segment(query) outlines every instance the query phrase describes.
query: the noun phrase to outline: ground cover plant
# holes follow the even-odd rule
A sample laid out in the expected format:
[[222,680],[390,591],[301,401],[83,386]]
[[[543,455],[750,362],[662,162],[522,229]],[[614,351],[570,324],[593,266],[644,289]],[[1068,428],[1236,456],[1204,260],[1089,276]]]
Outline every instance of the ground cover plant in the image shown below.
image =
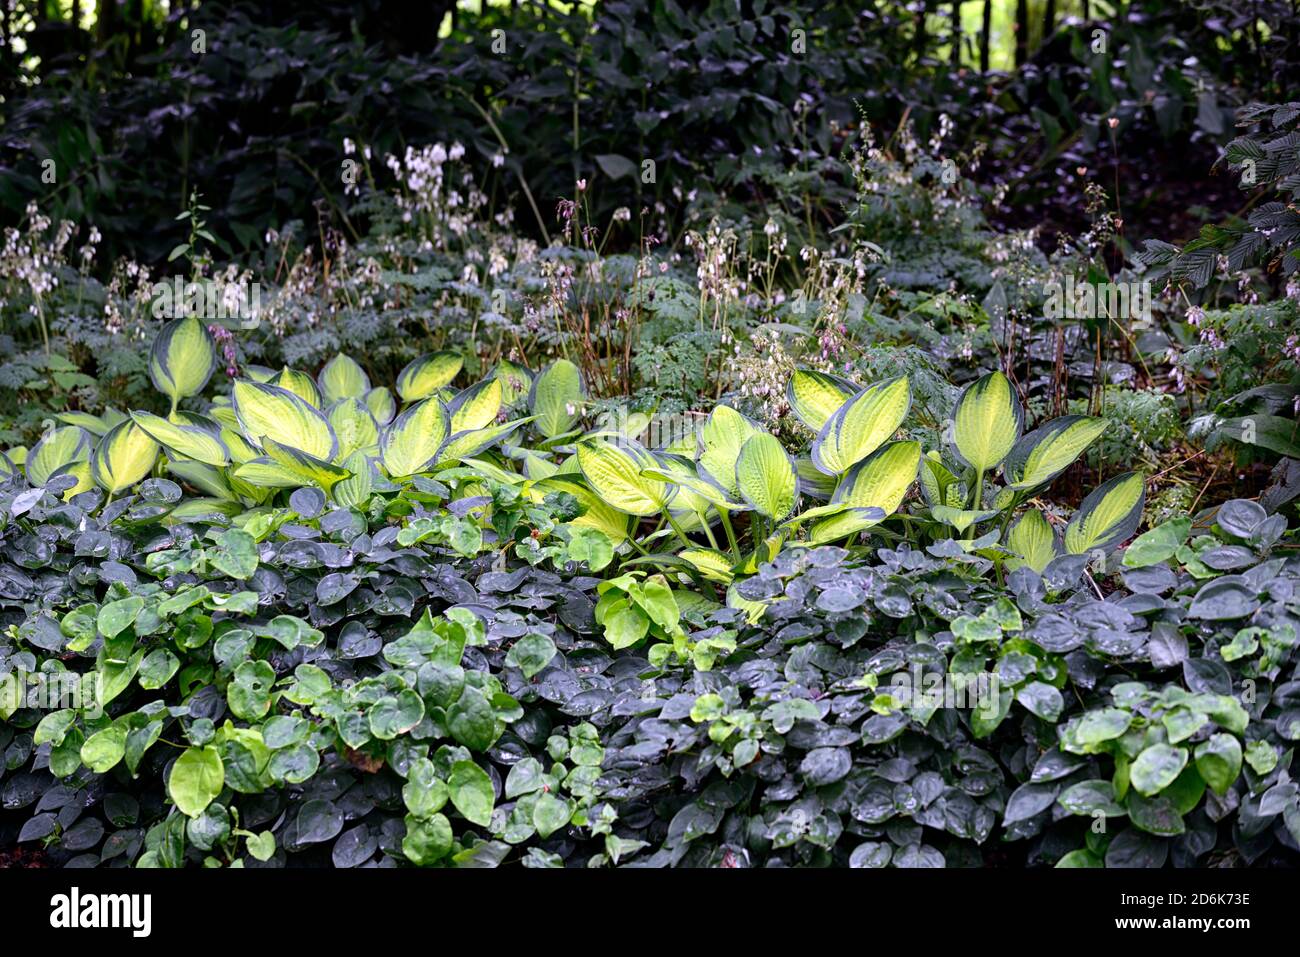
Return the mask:
[[[1289,774],[1300,734],[1300,299],[1293,210],[1300,159],[1288,4],[1260,4],[1252,17],[1211,1],[1177,13],[1157,4],[966,4],[989,17],[971,31],[962,4],[825,6],[627,4],[491,6],[416,25],[384,5],[327,4],[317,21],[214,3],[158,16],[120,9],[130,28],[115,47],[8,2],[0,25],[27,55],[5,76],[0,268],[0,865],[46,868],[693,867],[1029,868],[1294,867],[1300,862],[1300,788]],[[227,133],[194,124],[180,184],[148,154],[166,126],[222,117]],[[39,160],[77,169],[93,153],[93,171],[41,185]],[[107,146],[101,124],[137,117]],[[266,63],[236,85],[231,62]],[[198,29],[211,49],[180,62]],[[148,104],[191,102],[175,117]]]

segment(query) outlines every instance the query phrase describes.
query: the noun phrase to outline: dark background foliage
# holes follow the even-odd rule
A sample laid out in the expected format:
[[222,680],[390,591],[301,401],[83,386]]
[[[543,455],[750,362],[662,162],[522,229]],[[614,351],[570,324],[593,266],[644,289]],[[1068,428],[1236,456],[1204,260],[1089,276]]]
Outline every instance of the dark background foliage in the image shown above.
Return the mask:
[[[315,218],[319,208],[341,227],[346,204],[340,174],[344,138],[399,154],[406,143],[461,141],[486,166],[504,141],[510,150],[492,185],[496,200],[514,199],[521,227],[540,233],[556,198],[571,195],[575,179],[591,178],[597,212],[664,201],[671,219],[680,222],[689,198],[727,193],[729,202],[758,207],[780,201],[804,207],[810,232],[819,207],[838,203],[827,161],[839,156],[847,131],[864,120],[889,131],[906,115],[927,136],[942,112],[959,119],[958,137],[986,149],[985,180],[1008,185],[1002,213],[1016,223],[1046,221],[1045,235],[1079,225],[1068,182],[1079,166],[1111,169],[1133,237],[1187,238],[1186,207],[1230,207],[1229,191],[1205,187],[1203,174],[1231,133],[1231,109],[1248,99],[1275,100],[1296,86],[1296,20],[1292,2],[1121,3],[1108,21],[1088,3],[1015,4],[1016,31],[987,30],[998,2],[926,3],[602,2],[589,7],[523,3],[467,12],[448,3],[332,2],[300,5],[208,2],[163,14],[149,5],[100,0],[93,29],[79,29],[51,3],[10,0],[0,6],[0,31],[19,30],[25,56],[8,43],[0,74],[0,213],[16,222],[33,196],[57,218],[94,221],[106,236],[105,261],[125,253],[155,263],[184,235],[170,221],[196,186],[212,206],[215,232],[234,256],[260,248],[266,225]],[[655,183],[643,183],[639,168],[647,158],[656,162]],[[792,189],[785,167],[816,173]],[[55,160],[57,183],[42,183],[42,162]],[[957,8],[967,19],[958,45],[951,42]],[[525,181],[541,209],[534,216],[520,190]],[[1103,32],[1107,53],[1094,54],[1095,29]],[[991,69],[1008,52],[1012,71]]]

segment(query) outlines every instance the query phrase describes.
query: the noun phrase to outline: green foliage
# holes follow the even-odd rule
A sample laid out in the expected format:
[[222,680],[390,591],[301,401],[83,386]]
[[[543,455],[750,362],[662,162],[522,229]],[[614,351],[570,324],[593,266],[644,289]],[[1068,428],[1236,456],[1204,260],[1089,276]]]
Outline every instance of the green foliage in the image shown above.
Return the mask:
[[[1185,314],[1163,289],[1151,315],[1048,319],[1046,284],[1065,276],[1103,283],[1141,229],[1155,186],[1114,198],[1085,186],[1089,231],[1076,238],[1008,229],[1014,197],[1070,202],[1069,174],[1125,145],[1126,165],[1162,148],[1226,139],[1224,91],[1192,87],[1193,70],[1228,63],[1249,88],[1279,87],[1289,63],[1251,66],[1195,13],[1138,2],[1108,34],[1116,56],[1098,59],[1062,30],[1032,68],[1004,76],[945,70],[930,19],[894,4],[748,14],[729,4],[579,6],[568,12],[488,8],[471,22],[526,27],[531,41],[504,59],[483,52],[492,34],[459,21],[435,48],[436,15],[409,24],[412,56],[375,56],[370,12],[327,4],[310,29],[231,16],[208,37],[222,52],[154,75],[129,44],[93,92],[72,73],[4,89],[7,140],[89,171],[42,202],[97,221],[112,198],[111,240],[229,293],[263,281],[269,294],[250,316],[156,315],[147,270],[103,260],[27,203],[29,167],[5,164],[0,207],[25,210],[0,264],[0,848],[38,846],[53,866],[215,867],[362,866],[1164,866],[1296,864],[1300,810],[1290,770],[1298,738],[1295,536],[1278,510],[1299,495],[1295,297],[1269,297],[1274,276],[1288,276],[1293,212],[1274,203],[1112,277],[1199,279],[1220,251],[1231,267]],[[1289,106],[1244,112],[1259,128],[1228,146],[1229,166],[1265,161],[1266,187],[1289,190],[1296,112]],[[184,141],[189,208],[167,226],[176,194],[132,134],[97,141],[126,115],[151,144]],[[1252,463],[1282,457],[1273,487],[1251,501]],[[295,57],[295,107],[284,112],[282,55]],[[237,112],[268,127],[231,126],[231,75],[240,78]],[[360,179],[336,191],[340,144]],[[188,114],[153,107],[201,89]],[[254,154],[275,159],[276,177],[250,176]],[[797,22],[813,43],[797,55],[788,41]],[[1242,486],[1226,503],[1214,476]],[[185,41],[167,21],[162,50]],[[1178,57],[1156,41],[1177,28]],[[558,226],[539,213],[559,196]]]

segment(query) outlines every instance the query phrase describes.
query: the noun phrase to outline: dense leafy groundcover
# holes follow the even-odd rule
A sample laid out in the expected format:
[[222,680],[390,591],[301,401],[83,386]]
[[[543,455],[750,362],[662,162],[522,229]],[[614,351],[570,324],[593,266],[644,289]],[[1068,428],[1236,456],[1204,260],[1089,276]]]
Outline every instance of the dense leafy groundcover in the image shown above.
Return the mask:
[[[397,380],[403,413],[340,358],[314,379],[285,369],[269,384],[243,379],[201,413],[175,410],[203,389],[209,344],[178,320],[154,347],[155,383],[172,397],[173,414],[69,425],[8,470],[0,498],[0,661],[7,676],[0,699],[0,845],[64,866],[862,866],[866,867],[1295,865],[1300,844],[1300,790],[1288,774],[1300,725],[1296,656],[1300,571],[1282,517],[1240,499],[1199,520],[1173,519],[1117,549],[1136,526],[1124,475],[1093,492],[1062,536],[1016,546],[1016,483],[1037,487],[1056,474],[1053,442],[1090,422],[1072,418],[1024,436],[1001,469],[1007,488],[990,484],[1020,429],[1018,406],[995,375],[976,380],[957,403],[955,445],[970,469],[959,477],[895,433],[904,416],[873,418],[874,440],[848,426],[907,386],[906,378],[856,392],[829,377],[799,379],[789,394],[799,417],[826,417],[811,458],[839,484],[830,502],[786,519],[815,488],[779,443],[740,416],[710,420],[693,459],[581,432],[582,383],[556,362],[512,399],[529,416],[509,422],[500,379],[445,392],[460,365],[445,355],[418,361]],[[661,532],[639,538],[636,497],[657,490],[683,552],[646,554]],[[748,548],[704,549],[688,535],[712,534],[707,510],[747,520]],[[972,529],[991,519],[1010,527],[1007,549]],[[970,535],[899,533],[926,518]],[[903,500],[920,468],[928,509]],[[541,438],[491,451],[525,424]],[[897,495],[888,487],[899,456],[910,462]],[[717,431],[728,423],[743,432],[727,453]],[[59,689],[63,700],[33,699],[24,689]],[[244,464],[197,466],[240,452]],[[1073,442],[1065,465],[1098,433]]]

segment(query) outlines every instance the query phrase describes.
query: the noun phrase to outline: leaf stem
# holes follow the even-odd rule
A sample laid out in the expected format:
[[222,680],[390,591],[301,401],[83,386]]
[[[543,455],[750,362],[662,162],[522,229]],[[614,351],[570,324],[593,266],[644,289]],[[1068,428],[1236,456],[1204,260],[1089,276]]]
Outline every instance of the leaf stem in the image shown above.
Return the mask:
[[741,557],[740,548],[726,509],[719,507],[715,505],[715,510],[719,516],[732,552],[732,556],[735,561],[739,561]]

